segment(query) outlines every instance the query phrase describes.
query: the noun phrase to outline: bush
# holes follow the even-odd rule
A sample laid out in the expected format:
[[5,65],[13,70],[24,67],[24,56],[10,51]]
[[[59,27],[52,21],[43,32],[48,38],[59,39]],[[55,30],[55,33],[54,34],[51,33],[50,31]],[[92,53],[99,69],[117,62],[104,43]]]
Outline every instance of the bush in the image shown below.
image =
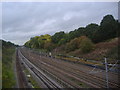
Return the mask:
[[76,38],[70,41],[70,42],[66,44],[66,52],[74,51],[74,50],[78,48],[78,39]]
[[86,37],[84,38],[83,38],[80,44],[80,50],[84,53],[88,53],[94,49],[94,45],[90,39]]
[[113,59],[120,59],[118,55],[118,51],[120,50],[120,46],[116,46],[116,47],[110,49],[106,56]]
[[51,42],[46,42],[44,46],[44,49],[47,49],[47,51],[50,51],[54,49],[55,48],[55,44],[54,44]]

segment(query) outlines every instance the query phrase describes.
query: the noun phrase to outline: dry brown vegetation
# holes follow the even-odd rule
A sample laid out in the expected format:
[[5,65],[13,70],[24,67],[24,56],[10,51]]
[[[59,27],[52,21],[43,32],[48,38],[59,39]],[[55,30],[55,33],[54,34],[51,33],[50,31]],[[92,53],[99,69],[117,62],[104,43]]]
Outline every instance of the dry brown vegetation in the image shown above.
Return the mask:
[[89,59],[93,59],[98,60],[102,59],[113,49],[118,46],[118,38],[114,38],[114,39],[104,42],[102,42],[95,44],[94,50],[88,53],[81,53],[83,52],[79,49],[74,50],[76,51],[72,51],[68,53],[65,52],[65,45],[63,45],[55,49],[54,49],[53,53],[56,54],[60,54],[58,53],[65,54],[75,56],[84,58]]

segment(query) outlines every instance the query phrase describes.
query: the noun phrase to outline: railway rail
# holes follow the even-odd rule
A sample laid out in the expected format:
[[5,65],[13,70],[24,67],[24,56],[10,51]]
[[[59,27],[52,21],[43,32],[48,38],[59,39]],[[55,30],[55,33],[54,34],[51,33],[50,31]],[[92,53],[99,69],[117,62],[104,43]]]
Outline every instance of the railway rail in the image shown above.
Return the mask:
[[[44,83],[45,87],[49,88],[50,90],[52,88],[53,90],[54,88],[59,90],[61,88],[62,90],[63,86],[61,86],[56,82],[49,77],[42,71],[39,69],[34,65],[25,57],[24,57],[20,51],[19,52],[19,58],[21,58],[21,60],[28,69],[29,67],[30,72],[31,70],[33,74],[34,73],[36,76],[38,78]],[[58,81],[62,83],[62,85],[71,87],[72,88],[73,88],[72,85],[70,85],[67,83],[61,80],[56,77],[47,71],[46,70],[47,73],[52,75],[53,76],[54,76],[54,78]]]
[[17,54],[16,59],[16,67],[18,79],[18,84],[20,88],[30,88],[30,86],[28,84],[22,69],[18,56],[18,51],[17,49],[16,56]]
[[[57,81],[58,80],[60,82],[62,82],[62,84],[66,84],[67,88],[68,87],[72,86],[72,88],[77,87],[75,88],[80,88],[80,86],[74,84],[74,83],[72,84],[68,82],[70,81],[67,81],[61,78],[62,81],[60,81],[60,74],[64,75],[62,76],[68,76],[66,77],[71,78],[78,82],[82,82],[89,86],[93,88],[106,88],[106,83],[104,79],[93,75],[91,77],[91,74],[89,74],[79,70],[79,69],[74,68],[71,66],[64,66],[64,64],[62,68],[60,64],[61,63],[57,63],[55,64],[51,62],[56,61],[58,61],[52,58],[50,58],[43,56],[41,56],[41,59],[37,57],[35,57],[32,55],[30,53],[29,57],[30,56],[29,58],[27,55],[28,54],[24,55],[24,58],[28,58],[29,59],[28,61],[32,63],[39,69],[40,69],[50,76],[54,77],[55,80],[55,77]],[[109,85],[113,88],[119,88],[119,87],[118,83],[112,82],[114,81],[109,81]],[[38,72],[34,70],[34,67],[33,69],[35,73],[37,72],[38,74]],[[73,71],[78,71],[76,72],[71,72]],[[26,53],[23,53],[22,51],[21,55],[22,53],[24,54]]]
[[[41,62],[43,61],[38,62],[38,60],[37,60],[32,63],[36,64],[39,68],[41,64],[44,65],[44,69],[50,68],[48,69],[53,70],[56,72],[61,73],[67,75],[71,78],[73,78],[77,80],[75,81],[83,82],[95,88],[105,88],[106,87],[105,84],[106,83],[105,80],[104,80],[101,78],[93,76],[90,75],[85,73],[85,72],[80,71],[76,72],[72,72],[69,70],[68,72],[68,70],[64,68],[64,69],[57,66],[59,65],[56,65],[54,66],[49,63]],[[117,87],[118,85],[116,83],[110,82],[108,83],[111,84],[113,86]],[[83,75],[78,74],[80,73]],[[89,76],[89,80],[88,78]],[[83,79],[80,79],[81,78]]]
[[[87,81],[87,83],[94,87],[95,87],[96,84],[98,86],[103,88],[107,87],[105,85],[106,82],[105,79],[98,77],[94,75],[89,74],[79,70],[80,69],[75,69],[70,67],[66,68],[58,67],[58,65],[55,65],[51,64],[53,65],[49,64],[51,63],[39,61],[46,66],[51,67],[53,69],[54,68],[59,69],[59,72],[61,70],[66,71],[62,73],[67,73],[65,72],[70,73],[72,73],[70,74],[79,78],[83,77],[81,78],[85,81]],[[112,81],[110,81],[108,82],[110,86],[114,87],[118,87],[120,86],[116,83]],[[73,72],[70,70],[76,71],[78,72]],[[92,77],[90,78],[88,80],[88,77]],[[80,75],[81,72],[82,75]],[[54,67],[53,68],[53,66],[54,66]]]

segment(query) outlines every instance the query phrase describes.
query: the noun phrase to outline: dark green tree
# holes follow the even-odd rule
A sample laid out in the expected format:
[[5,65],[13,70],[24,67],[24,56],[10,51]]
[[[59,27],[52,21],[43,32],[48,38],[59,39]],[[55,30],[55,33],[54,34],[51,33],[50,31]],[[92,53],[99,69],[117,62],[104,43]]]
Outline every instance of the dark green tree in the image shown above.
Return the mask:
[[106,15],[103,19],[100,24],[100,28],[96,33],[96,35],[94,39],[94,42],[99,42],[104,41],[108,39],[110,39],[116,37],[117,37],[118,23],[114,18],[112,15]]
[[69,38],[68,36],[69,40],[69,41],[75,38],[85,35],[85,28],[84,27],[80,27],[80,28],[73,30],[75,31],[70,31],[69,34]]
[[99,25],[92,23],[88,25],[87,25],[84,32],[85,35],[92,40],[96,37],[95,36],[96,33],[99,29]]
[[65,35],[64,31],[62,31],[55,33],[51,38],[53,43],[58,44],[58,43]]

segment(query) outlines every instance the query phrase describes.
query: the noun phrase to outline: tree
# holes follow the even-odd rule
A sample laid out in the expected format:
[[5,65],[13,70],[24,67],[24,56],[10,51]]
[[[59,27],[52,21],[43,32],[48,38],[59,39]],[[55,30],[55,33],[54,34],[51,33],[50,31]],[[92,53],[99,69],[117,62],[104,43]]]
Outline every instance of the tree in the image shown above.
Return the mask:
[[77,29],[76,32],[76,37],[84,36],[85,34],[86,28],[82,27],[81,27]]
[[94,45],[90,39],[84,36],[85,37],[81,37],[81,42],[79,47],[82,52],[84,53],[88,53],[94,49]]
[[69,38],[69,34],[67,33],[63,35],[65,36],[62,38],[61,39],[58,43],[58,45],[66,44],[66,43],[70,41]]
[[[96,43],[104,41],[119,36],[119,32],[120,24],[117,20],[116,21],[112,15],[107,15],[105,16],[104,16],[100,24],[101,25],[98,25],[94,23],[89,24],[85,27],[81,27],[77,29],[73,30],[75,31],[70,31],[69,33],[65,33],[64,31],[57,32],[52,36],[51,36],[48,34],[43,35],[34,37],[29,40],[29,41],[25,43],[25,47],[26,46],[33,48],[46,49],[46,48],[50,50],[53,50],[48,48],[50,48],[49,45],[53,46],[53,48],[55,44],[55,47],[62,45],[66,45],[66,50],[69,51],[74,51],[76,49],[80,49],[80,47],[82,51],[89,52],[88,48],[91,47],[92,47],[92,42]],[[87,43],[89,44],[86,44]],[[84,47],[81,47],[82,46]]]
[[118,25],[117,36],[118,37],[120,37],[120,21],[117,20]]
[[39,36],[38,40],[39,44],[39,48],[42,49],[40,48],[44,48],[44,46],[47,42],[51,42],[51,36],[48,34],[43,35]]
[[10,42],[10,41],[7,42],[3,40],[0,40],[2,44],[2,47],[9,48],[10,47],[14,47],[15,45],[15,44]]
[[30,40],[28,41],[23,45],[30,48],[31,47],[30,42]]
[[67,42],[65,38],[62,38],[58,43],[58,45],[61,45],[66,43]]
[[46,43],[51,42],[51,36],[48,34],[46,34],[44,35],[32,37],[29,41],[25,43],[25,47],[26,46],[30,48],[43,49],[45,44]]
[[79,49],[84,53],[90,52],[92,49],[93,51],[94,45],[90,39],[85,36],[80,36],[80,37],[73,39],[69,42],[66,44],[66,52],[75,51],[73,50]]
[[99,25],[92,23],[88,25],[87,25],[85,29],[84,34],[85,35],[92,40],[95,38],[96,37],[94,37],[96,33],[99,29]]
[[66,44],[66,51],[68,52],[73,51],[78,48],[78,42],[77,38],[74,39],[70,41],[70,42]]
[[71,40],[75,38],[76,36],[76,30],[72,31],[70,31],[69,34],[69,40]]
[[52,37],[52,42],[56,44],[58,44],[59,41],[63,38],[64,38],[65,34],[64,31],[62,31],[55,33]]
[[31,37],[30,42],[31,48],[39,48],[39,44],[38,40],[39,36],[36,36],[32,38]]
[[54,44],[51,42],[46,42],[44,46],[44,49],[47,49],[49,51],[53,50],[55,48],[55,44]]
[[99,42],[104,41],[108,39],[110,39],[116,37],[117,37],[118,23],[114,18],[112,15],[107,15],[104,17],[103,18],[100,24],[100,29],[94,34],[96,34],[94,40],[94,42]]

